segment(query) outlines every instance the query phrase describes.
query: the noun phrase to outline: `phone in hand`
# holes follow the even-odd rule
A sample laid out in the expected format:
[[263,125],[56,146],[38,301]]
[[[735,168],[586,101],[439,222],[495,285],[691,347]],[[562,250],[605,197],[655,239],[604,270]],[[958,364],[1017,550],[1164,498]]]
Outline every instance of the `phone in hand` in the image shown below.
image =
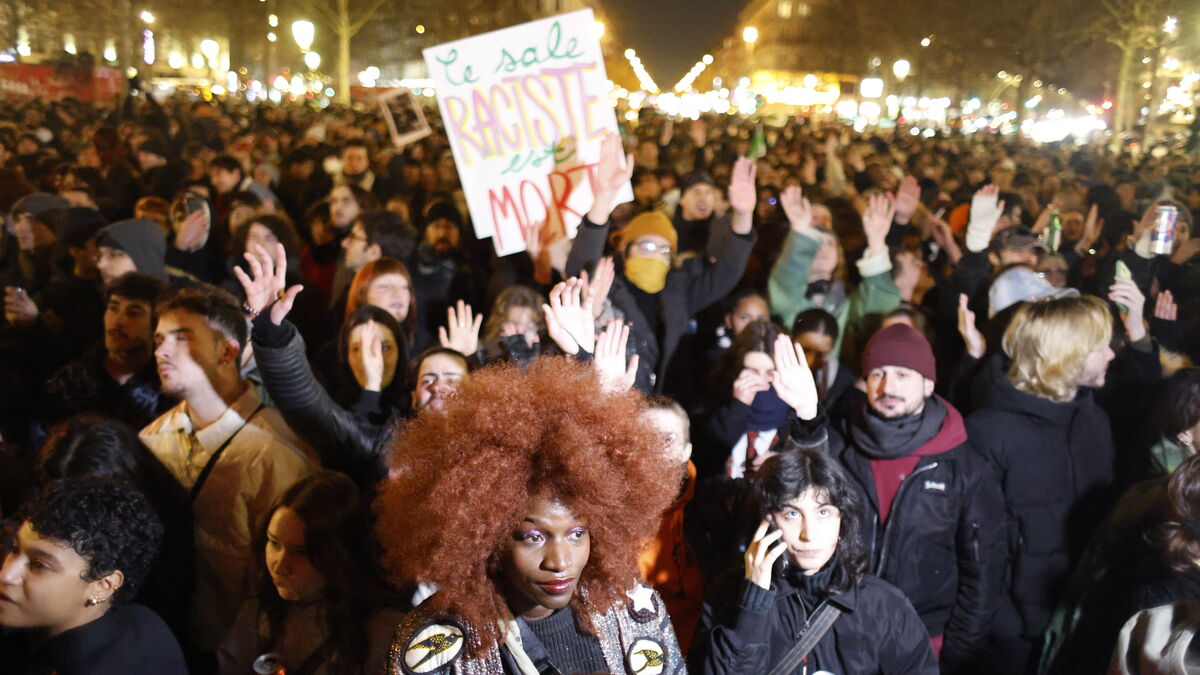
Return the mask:
[[193,194],[188,194],[185,198],[185,205],[186,211],[189,215],[194,212],[204,210],[206,210],[207,206],[206,201],[200,196]]

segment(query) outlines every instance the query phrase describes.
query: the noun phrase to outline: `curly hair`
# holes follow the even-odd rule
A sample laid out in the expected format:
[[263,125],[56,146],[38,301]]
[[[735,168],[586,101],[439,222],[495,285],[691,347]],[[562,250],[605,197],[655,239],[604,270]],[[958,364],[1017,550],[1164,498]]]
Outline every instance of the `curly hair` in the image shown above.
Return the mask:
[[144,496],[123,482],[110,479],[57,480],[48,484],[38,499],[27,507],[24,516],[41,537],[57,541],[68,546],[88,563],[82,579],[91,583],[119,569],[125,581],[110,599],[114,606],[133,599],[152,566],[163,532],[163,526]]
[[678,468],[662,449],[662,438],[639,418],[646,407],[640,395],[630,392],[600,396],[600,382],[592,369],[560,357],[535,360],[526,370],[509,363],[478,370],[441,413],[418,415],[395,439],[391,453],[394,477],[382,486],[376,505],[380,538],[385,550],[385,562],[400,581],[435,583],[440,590],[424,603],[435,612],[447,612],[464,620],[479,636],[473,649],[484,650],[502,641],[497,624],[507,611],[500,584],[509,540],[527,512],[531,499],[540,496],[558,500],[589,525],[591,554],[571,604],[585,629],[590,627],[589,616],[614,608],[638,577],[637,558],[644,542],[656,533],[663,512],[676,497]]
[[1195,560],[1200,559],[1200,455],[1192,455],[1183,461],[1176,469],[1168,483],[1167,492],[1167,513],[1165,521],[1147,538],[1161,547],[1166,564],[1175,571],[1184,572],[1196,566]]
[[863,535],[865,512],[862,499],[841,465],[826,452],[813,449],[793,449],[773,456],[764,462],[755,476],[754,485],[764,516],[782,510],[787,502],[802,495],[810,488],[828,494],[828,502],[838,508],[841,517],[840,536],[836,550],[829,564],[832,572],[828,588],[833,593],[845,592],[861,583],[868,570],[867,553]]

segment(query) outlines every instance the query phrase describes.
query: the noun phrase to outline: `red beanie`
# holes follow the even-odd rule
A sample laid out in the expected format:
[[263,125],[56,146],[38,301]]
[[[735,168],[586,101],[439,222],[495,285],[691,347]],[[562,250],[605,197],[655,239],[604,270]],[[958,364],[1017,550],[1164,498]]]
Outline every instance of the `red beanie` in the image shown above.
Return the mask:
[[873,369],[885,366],[895,366],[908,368],[917,372],[929,380],[936,381],[936,369],[935,358],[929,343],[921,333],[906,324],[893,324],[878,331],[871,337],[864,351],[862,360],[863,374],[867,374]]

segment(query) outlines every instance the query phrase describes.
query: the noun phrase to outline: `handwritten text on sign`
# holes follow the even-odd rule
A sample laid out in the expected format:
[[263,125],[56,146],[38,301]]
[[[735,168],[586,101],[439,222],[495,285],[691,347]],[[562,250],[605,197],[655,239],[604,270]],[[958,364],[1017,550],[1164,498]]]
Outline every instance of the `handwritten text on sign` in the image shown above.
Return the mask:
[[[491,237],[499,256],[524,251],[527,231],[548,226],[573,237],[579,222],[592,204],[592,184],[602,136],[617,129],[616,117],[608,99],[607,79],[591,10],[583,10],[441,45],[424,51],[477,236]],[[619,201],[632,200],[631,187],[624,187]]]

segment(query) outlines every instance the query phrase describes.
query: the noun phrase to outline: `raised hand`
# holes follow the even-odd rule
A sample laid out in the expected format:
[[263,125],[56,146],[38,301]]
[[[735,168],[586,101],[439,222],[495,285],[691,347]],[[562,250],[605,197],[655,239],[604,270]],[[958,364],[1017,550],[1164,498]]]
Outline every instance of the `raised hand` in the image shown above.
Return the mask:
[[578,278],[571,278],[556,285],[549,294],[549,304],[543,304],[548,334],[564,353],[574,355],[581,349],[587,352],[593,352],[595,348],[594,321],[591,297],[583,297],[586,282]]
[[729,203],[734,212],[732,228],[735,232],[741,234],[747,234],[751,231],[753,213],[757,199],[757,190],[755,185],[756,165],[751,159],[740,157],[736,160],[731,176],[731,180],[728,192]]
[[817,415],[818,394],[815,382],[801,346],[792,342],[791,337],[785,334],[778,336],[774,348],[774,358],[775,370],[773,378],[773,384],[777,395],[794,410],[801,420],[811,420]]
[[920,202],[920,188],[916,177],[908,174],[901,182],[895,198],[895,220],[901,224],[907,224],[916,212]]
[[1173,298],[1173,294],[1168,290],[1164,290],[1158,294],[1155,303],[1154,317],[1164,321],[1176,321],[1178,317],[1178,307]]
[[792,231],[801,232],[812,226],[812,206],[808,199],[804,197],[800,186],[793,185],[784,189],[780,196],[780,202],[787,218]]
[[973,197],[970,210],[970,217],[967,228],[967,248],[974,252],[981,252],[986,249],[1003,212],[1005,204],[1003,200],[999,200],[999,187],[993,184],[989,184],[977,191]]
[[957,319],[959,332],[965,344],[968,354],[977,359],[982,358],[986,351],[986,341],[977,326],[975,313],[968,308],[968,297],[964,294],[960,294]]
[[189,252],[197,250],[202,247],[208,238],[211,226],[211,218],[206,208],[189,213],[183,221],[175,238],[174,245],[176,249]]
[[482,314],[477,316],[473,314],[471,307],[462,300],[458,300],[455,306],[448,307],[447,312],[448,319],[447,326],[438,328],[439,343],[442,347],[455,350],[468,357],[478,351],[479,345],[479,334],[483,318]]
[[376,392],[381,391],[384,371],[384,360],[382,350],[382,337],[379,324],[373,321],[369,321],[363,325],[361,336],[361,343],[359,357],[361,359],[366,381],[363,387],[364,390]]
[[584,290],[586,299],[591,303],[593,318],[598,318],[603,311],[605,301],[615,279],[615,265],[612,256],[601,257],[597,262],[594,273]]
[[304,287],[300,284],[286,287],[287,255],[282,243],[276,243],[274,247],[274,257],[261,245],[255,245],[255,252],[245,252],[244,256],[248,263],[251,271],[250,275],[235,265],[234,273],[243,288],[246,297],[245,306],[255,317],[269,307],[271,322],[280,326],[293,306],[296,297]]
[[756,531],[753,538],[744,555],[745,578],[763,589],[770,590],[772,578],[773,565],[787,549],[787,544],[781,541],[782,530],[776,529],[767,533],[770,526],[769,520],[764,519]]
[[862,217],[864,233],[867,239],[868,251],[872,253],[878,253],[886,251],[886,237],[896,214],[896,203],[890,195],[884,194],[874,194],[869,197],[867,208]]
[[587,218],[593,223],[600,225],[607,223],[614,207],[618,192],[630,181],[634,166],[633,156],[624,153],[619,134],[609,133],[602,140],[599,160],[594,174],[593,191],[595,200]]
[[1143,314],[1145,299],[1144,295],[1132,279],[1116,277],[1109,289],[1108,299],[1125,307],[1128,311],[1122,312],[1121,317],[1131,342],[1137,342],[1146,336],[1146,327]]
[[1098,217],[1098,205],[1094,204],[1089,209],[1085,222],[1083,233],[1076,247],[1076,251],[1081,255],[1092,248],[1099,237],[1105,220]]
[[39,310],[36,304],[24,289],[19,287],[7,287],[5,291],[4,304],[4,318],[13,326],[29,326],[36,320],[39,314]]
[[962,250],[954,236],[949,224],[942,219],[930,214],[928,221],[931,227],[933,239],[947,254],[952,264],[957,264],[962,257]]
[[600,335],[596,342],[593,362],[601,381],[601,385],[604,391],[614,393],[628,390],[633,386],[636,376],[639,360],[636,354],[626,363],[627,346],[631,328],[622,320],[618,319],[611,322]]

